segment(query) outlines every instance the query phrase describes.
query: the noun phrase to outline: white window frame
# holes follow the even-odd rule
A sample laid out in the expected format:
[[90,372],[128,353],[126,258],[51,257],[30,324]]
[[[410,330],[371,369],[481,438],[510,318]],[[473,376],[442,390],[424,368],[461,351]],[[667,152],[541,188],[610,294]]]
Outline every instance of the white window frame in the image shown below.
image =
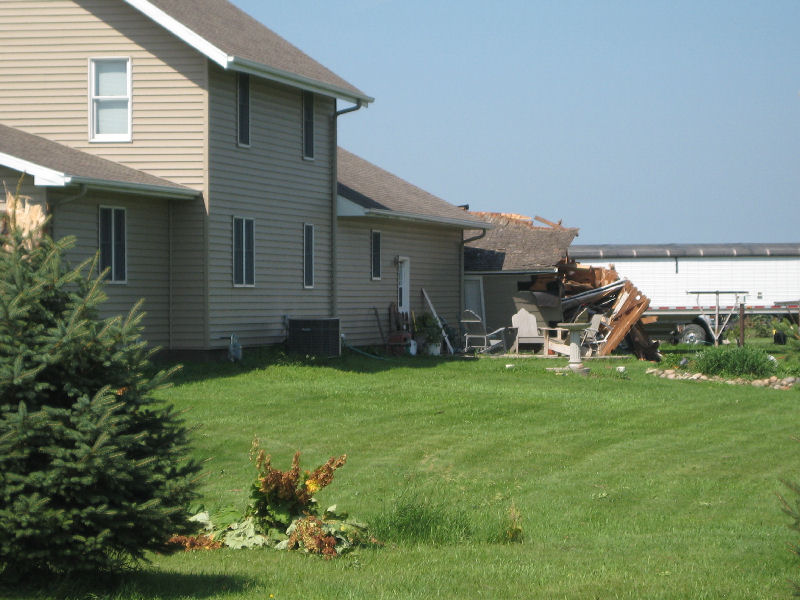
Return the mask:
[[[411,283],[410,270],[411,262],[409,257],[403,256],[397,256],[397,283],[398,311],[405,314],[410,314],[411,295],[410,292]],[[400,268],[402,264],[405,264],[405,269]],[[401,300],[405,300],[405,304]]]
[[[132,62],[130,57],[121,57],[89,57],[89,85],[88,100],[89,122],[89,142],[132,142]],[[100,62],[126,62],[127,80],[127,96],[111,96],[101,97],[95,95],[95,65]],[[102,134],[96,132],[96,101],[109,100],[120,100],[127,99],[127,133],[119,134]]]
[[[372,281],[380,281],[382,278],[382,230],[370,230],[370,276]],[[377,259],[378,275],[375,275],[375,235],[377,234],[379,242],[378,247],[378,255]]]
[[[315,101],[315,95],[311,92],[302,90],[301,95],[302,100],[301,104],[302,118],[302,154],[304,160],[313,161],[315,158],[315,129],[314,125],[315,115],[314,105]],[[309,148],[307,141],[307,137],[309,133],[308,129],[310,129],[310,153],[308,152]],[[307,118],[307,112],[310,112],[310,118]]]
[[[111,210],[111,229],[110,233],[111,239],[111,252],[108,275],[104,281],[109,284],[123,285],[128,283],[127,274],[129,269],[127,253],[127,208],[118,206],[100,205],[98,209],[98,250],[100,253],[100,259],[98,262],[98,269],[101,274],[104,270],[102,258],[102,210]],[[115,233],[116,229],[115,224],[117,211],[122,211],[124,222],[123,236],[124,276],[120,278],[116,272],[116,245]]]
[[[315,265],[315,226],[310,223],[303,223],[303,285],[304,289],[313,289],[315,282],[314,263]],[[309,271],[309,264],[308,257],[310,249],[310,274]],[[309,231],[311,232],[310,247],[308,236]],[[310,285],[308,282],[310,278]]]
[[[252,80],[249,74],[245,73],[236,73],[236,132],[237,146],[244,148],[250,148],[252,140],[252,93],[251,88]],[[242,136],[243,130],[241,120],[241,83],[242,78],[247,78],[247,98],[246,102],[247,106],[247,141],[242,141]]]
[[[232,249],[232,285],[236,288],[254,288],[256,283],[255,276],[256,239],[255,232],[255,219],[248,217],[234,215],[232,218],[232,235],[231,239]],[[253,242],[251,266],[252,270],[251,278],[253,282],[248,282],[246,235],[246,226],[247,222],[252,223],[253,235]],[[241,244],[242,260],[241,273],[237,274],[241,276],[241,283],[237,283],[236,260],[236,236],[237,222],[241,222]]]

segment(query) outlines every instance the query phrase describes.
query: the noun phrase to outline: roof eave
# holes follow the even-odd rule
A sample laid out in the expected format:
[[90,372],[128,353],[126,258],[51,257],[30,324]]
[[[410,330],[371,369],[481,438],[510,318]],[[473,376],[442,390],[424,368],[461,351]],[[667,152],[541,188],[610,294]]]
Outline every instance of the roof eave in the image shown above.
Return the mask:
[[200,192],[186,188],[143,184],[77,176],[55,170],[22,158],[17,157],[4,153],[0,153],[0,164],[13,170],[33,176],[33,185],[43,187],[65,187],[71,184],[84,184],[95,189],[101,189],[125,192],[131,192],[144,195],[178,199],[183,198],[196,198]]
[[438,216],[428,215],[383,209],[379,209],[363,208],[361,214],[341,214],[340,217],[347,217],[364,218],[368,217],[438,224],[465,230],[486,230],[494,228],[493,224]]
[[141,196],[157,197],[167,199],[193,199],[199,197],[201,192],[188,188],[183,188],[128,182],[123,182],[94,178],[73,176],[75,177],[68,177],[67,183],[80,184],[84,184],[95,190],[103,190],[127,193],[134,193]]
[[467,220],[414,213],[381,209],[365,209],[366,216],[372,216],[384,218],[441,224],[461,229],[489,230],[494,228],[493,224]]
[[374,98],[361,93],[328,84],[294,73],[277,69],[265,64],[235,56],[229,56],[225,68],[231,70],[250,74],[307,91],[344,100],[350,102],[365,105],[374,102]]
[[554,273],[558,272],[557,266],[550,267],[546,267],[535,267],[528,269],[498,270],[472,270],[465,268],[464,272],[473,275],[496,275],[500,274],[507,275],[542,274]]

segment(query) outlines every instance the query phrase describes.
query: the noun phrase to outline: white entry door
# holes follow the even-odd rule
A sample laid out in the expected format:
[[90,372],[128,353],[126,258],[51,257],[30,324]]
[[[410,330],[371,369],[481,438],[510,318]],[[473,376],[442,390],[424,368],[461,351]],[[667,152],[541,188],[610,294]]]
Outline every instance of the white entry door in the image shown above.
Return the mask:
[[404,313],[409,313],[410,309],[410,260],[405,257],[398,257],[398,277],[397,282],[398,286],[397,295],[397,301],[398,311]]

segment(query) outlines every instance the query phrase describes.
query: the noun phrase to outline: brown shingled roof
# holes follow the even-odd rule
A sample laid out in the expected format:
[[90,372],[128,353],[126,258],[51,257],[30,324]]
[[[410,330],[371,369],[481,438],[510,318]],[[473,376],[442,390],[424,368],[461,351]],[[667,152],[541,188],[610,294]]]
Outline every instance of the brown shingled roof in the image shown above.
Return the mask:
[[316,61],[261,23],[226,0],[148,0],[156,7],[219,49],[230,55],[320,82],[326,85],[346,90],[359,97],[368,98],[363,92]]
[[534,226],[529,218],[518,215],[478,212],[473,214],[495,225],[483,238],[468,243],[465,247],[465,271],[477,272],[496,271],[525,271],[552,267],[566,256],[567,249],[578,233],[578,228],[555,228]]
[[442,199],[339,147],[338,154],[338,170],[339,194],[366,209],[386,211],[436,219],[458,221],[468,228],[470,224],[474,224],[476,229],[486,227],[486,222],[464,210]]
[[80,183],[90,179],[93,183],[122,184],[151,188],[154,192],[161,188],[166,193],[176,193],[187,196],[200,194],[189,188],[129,167],[125,166],[14,128],[0,124],[0,153],[55,171],[73,179]]

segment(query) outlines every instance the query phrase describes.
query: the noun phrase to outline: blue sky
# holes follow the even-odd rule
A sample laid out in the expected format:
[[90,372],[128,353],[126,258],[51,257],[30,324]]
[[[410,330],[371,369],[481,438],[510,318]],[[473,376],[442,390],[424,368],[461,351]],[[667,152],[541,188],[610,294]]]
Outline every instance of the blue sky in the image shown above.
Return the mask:
[[469,204],[472,209],[541,215],[581,229],[577,243],[800,242],[800,4],[797,0],[739,1],[612,1],[364,0],[316,1],[233,0],[238,6],[377,100],[368,108],[340,118],[340,145],[454,204]]

